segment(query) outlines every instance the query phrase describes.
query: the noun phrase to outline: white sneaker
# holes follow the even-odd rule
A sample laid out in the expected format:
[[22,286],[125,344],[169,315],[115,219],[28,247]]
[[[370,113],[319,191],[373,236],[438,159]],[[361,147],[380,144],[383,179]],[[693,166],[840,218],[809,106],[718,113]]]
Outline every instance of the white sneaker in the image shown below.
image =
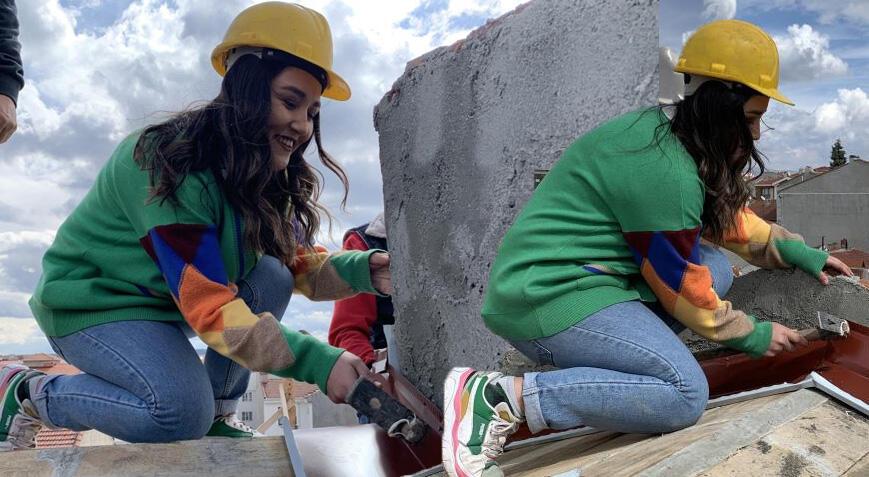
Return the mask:
[[502,475],[494,459],[502,453],[507,439],[518,427],[523,420],[515,415],[507,402],[499,402],[493,406],[485,396],[486,387],[504,375],[497,372],[477,372],[469,368],[453,368],[445,379],[444,390],[444,432],[442,442],[442,453],[444,468],[450,477],[477,477],[485,475]]

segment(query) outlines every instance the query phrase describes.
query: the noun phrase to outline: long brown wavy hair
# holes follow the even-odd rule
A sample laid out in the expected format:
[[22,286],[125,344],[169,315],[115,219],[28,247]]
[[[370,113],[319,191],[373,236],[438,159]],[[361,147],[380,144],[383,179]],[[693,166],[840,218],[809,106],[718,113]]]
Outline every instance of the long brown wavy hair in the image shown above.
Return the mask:
[[[177,204],[177,192],[190,172],[211,170],[226,198],[244,220],[246,245],[259,253],[273,255],[289,266],[298,246],[312,248],[322,213],[331,221],[331,215],[319,202],[322,175],[304,160],[304,153],[311,140],[301,145],[292,154],[286,170],[273,171],[267,128],[271,105],[271,82],[286,66],[295,66],[307,70],[325,86],[325,72],[316,66],[299,59],[291,64],[284,61],[262,60],[250,54],[240,58],[229,70],[223,80],[218,96],[205,104],[177,114],[164,122],[147,127],[142,133],[134,151],[134,158],[141,168],[148,171],[152,187],[150,199]],[[313,136],[321,162],[341,180],[344,188],[342,207],[346,204],[349,182],[345,172],[322,147],[320,131],[320,118],[318,113],[313,120]]]
[[744,105],[751,97],[760,93],[737,83],[732,89],[720,81],[708,81],[700,86],[696,92],[675,105],[675,114],[670,122],[661,124],[676,136],[696,163],[699,177],[705,185],[705,199],[701,219],[704,229],[704,235],[716,242],[721,242],[726,232],[734,227],[737,214],[746,204],[750,194],[745,175],[757,169],[756,177],[763,173],[765,156],[757,150],[744,111]]

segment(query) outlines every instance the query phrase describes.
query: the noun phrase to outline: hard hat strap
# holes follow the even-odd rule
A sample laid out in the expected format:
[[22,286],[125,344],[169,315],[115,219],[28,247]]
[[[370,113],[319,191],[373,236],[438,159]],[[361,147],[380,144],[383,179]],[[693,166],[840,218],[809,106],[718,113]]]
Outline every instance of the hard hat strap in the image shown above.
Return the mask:
[[733,82],[711,77],[694,74],[685,74],[685,96],[693,95],[698,90],[700,86],[710,81],[717,81],[725,85],[729,89],[734,89],[735,83]]
[[741,83],[706,76],[693,74],[685,74],[685,85],[684,96],[690,96],[696,93],[700,86],[710,81],[716,81],[722,83],[729,89],[741,95],[747,99],[756,94],[760,94],[751,88]]
[[270,48],[247,46],[240,46],[229,50],[225,62],[227,71],[242,57],[246,55],[252,55],[264,60],[278,61],[287,65],[299,68],[307,72],[316,78],[324,90],[328,84],[328,77],[325,70],[318,66],[294,55],[287,53],[283,51]]

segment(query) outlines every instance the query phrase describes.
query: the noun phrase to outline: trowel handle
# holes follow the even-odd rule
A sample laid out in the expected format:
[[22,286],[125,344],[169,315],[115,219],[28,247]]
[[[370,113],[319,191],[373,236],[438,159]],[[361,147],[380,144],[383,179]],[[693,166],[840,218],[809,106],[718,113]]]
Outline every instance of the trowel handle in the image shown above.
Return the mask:
[[813,341],[821,339],[820,332],[818,328],[811,328],[807,329],[802,329],[797,332],[802,336],[808,341]]

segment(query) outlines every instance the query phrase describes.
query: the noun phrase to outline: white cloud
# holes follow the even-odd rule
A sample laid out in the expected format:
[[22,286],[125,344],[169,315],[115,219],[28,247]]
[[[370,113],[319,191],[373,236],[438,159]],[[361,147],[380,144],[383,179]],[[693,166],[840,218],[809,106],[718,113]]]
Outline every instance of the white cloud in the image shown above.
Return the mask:
[[[830,134],[839,134],[842,138],[852,142],[857,141],[863,142],[865,147],[869,141],[869,98],[864,90],[860,88],[838,90],[838,98],[834,101],[822,104],[815,112],[815,129],[820,132]],[[863,155],[869,156],[869,150],[863,148]]]
[[4,317],[0,317],[0,350],[0,354],[6,354],[5,347],[9,345],[21,345],[39,343],[44,342],[44,336],[34,319],[27,319]]
[[823,79],[845,75],[848,71],[848,64],[829,50],[829,37],[814,30],[811,26],[806,24],[798,25],[794,24],[788,27],[788,36],[774,38],[778,46],[780,58],[782,80],[797,80]]
[[869,25],[869,3],[865,0],[740,0],[740,6],[765,11],[799,9],[818,14],[818,20],[823,24],[832,24],[838,21],[843,21]]
[[737,4],[736,0],[704,0],[704,7],[703,16],[708,20],[731,19],[735,16],[737,8]]
[[808,111],[772,102],[764,121],[776,130],[764,133],[758,145],[759,149],[767,155],[770,168],[794,170],[807,165],[817,166],[829,164],[831,146],[836,139],[840,137],[848,154],[858,154],[865,158],[869,155],[869,100],[865,91],[860,88],[839,90],[837,98],[824,103],[813,111]]

